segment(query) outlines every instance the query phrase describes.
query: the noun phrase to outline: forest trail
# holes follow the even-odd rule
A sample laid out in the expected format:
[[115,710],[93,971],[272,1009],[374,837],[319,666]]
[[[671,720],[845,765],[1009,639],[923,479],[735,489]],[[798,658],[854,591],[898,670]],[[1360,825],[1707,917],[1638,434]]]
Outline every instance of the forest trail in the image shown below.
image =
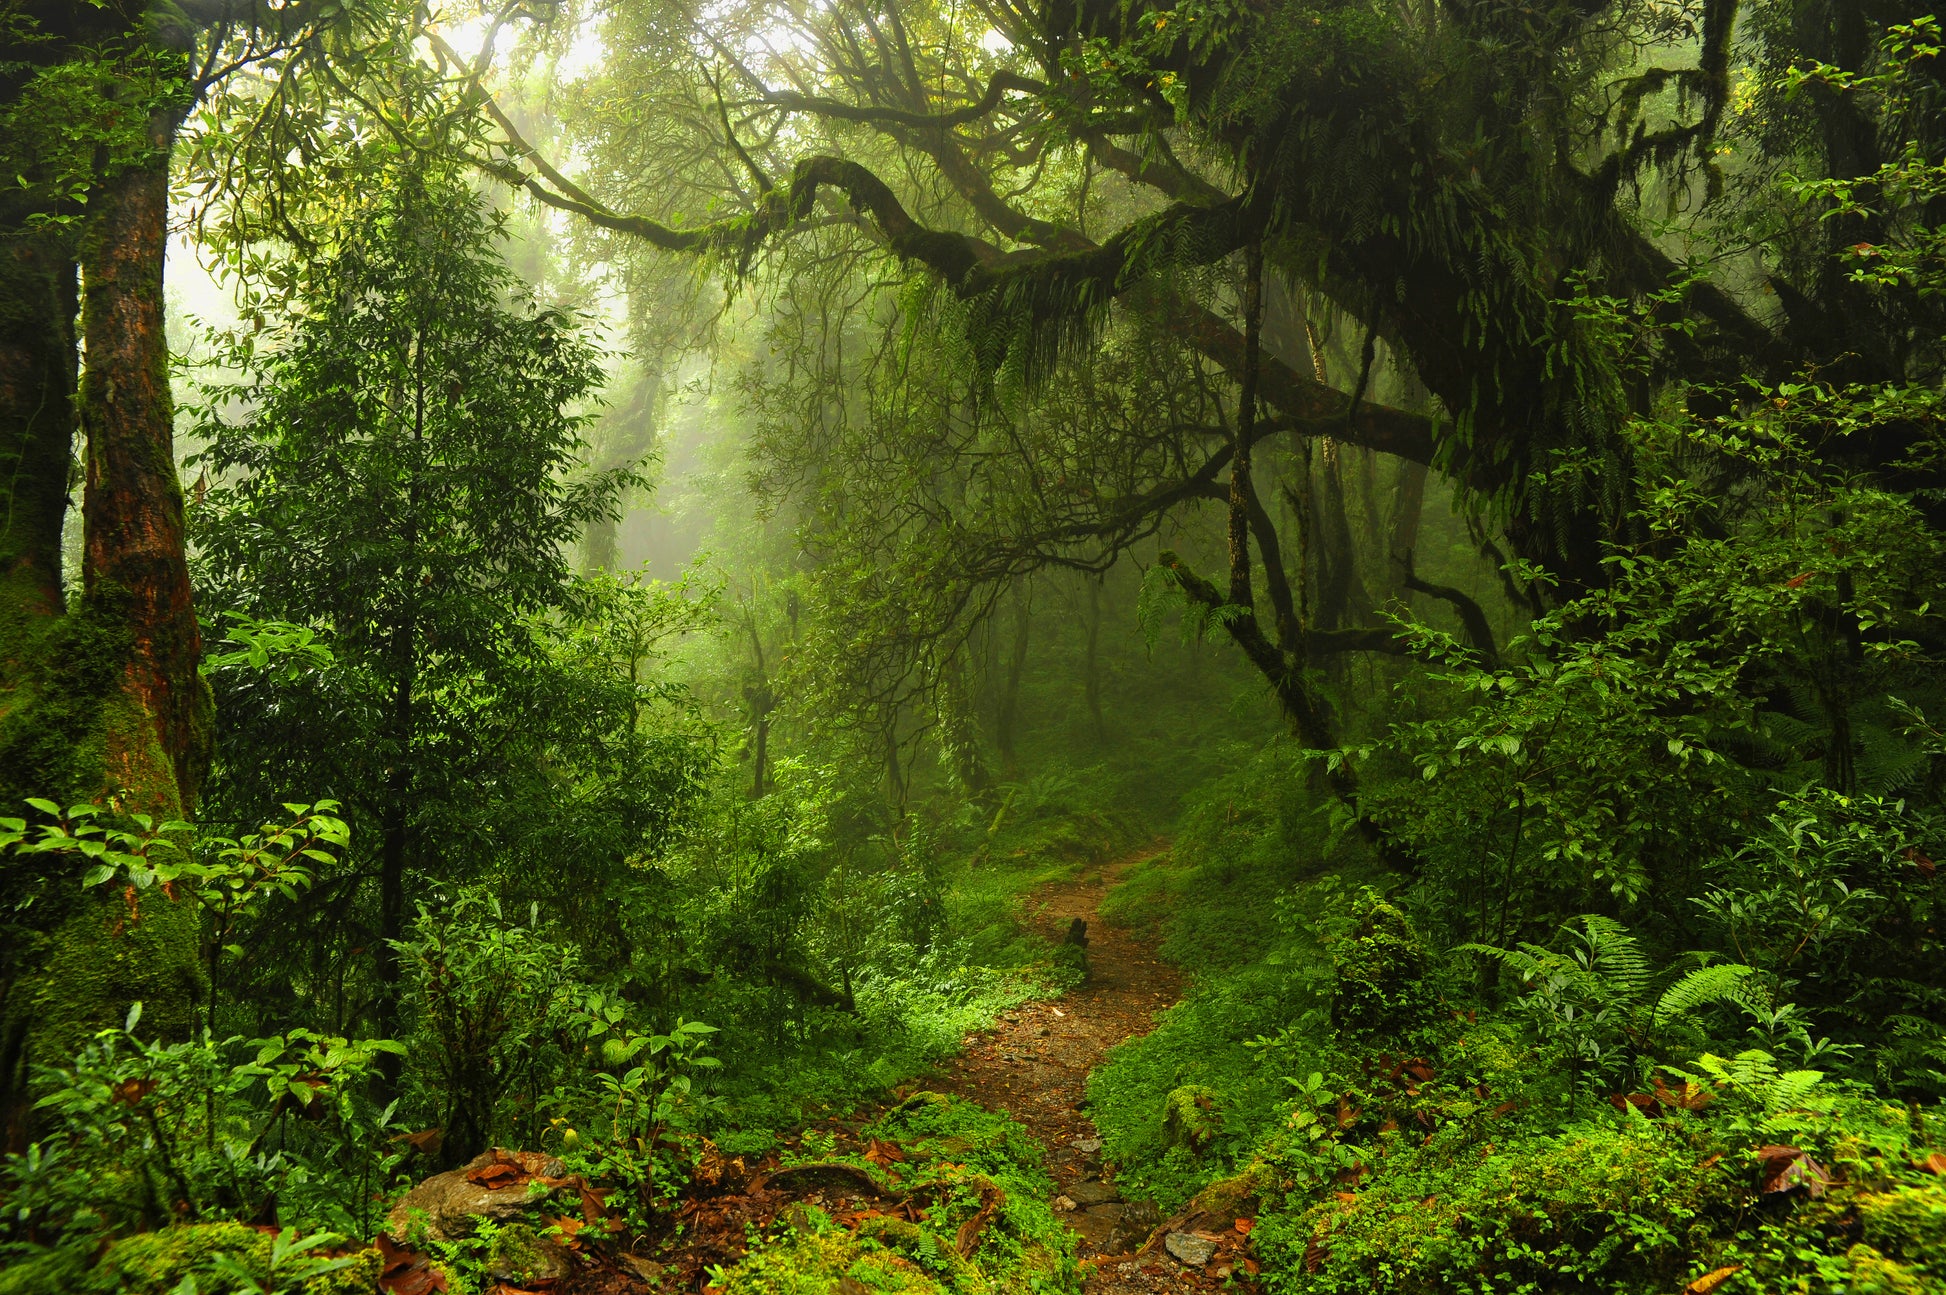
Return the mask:
[[1077,917],[1087,923],[1087,982],[1058,1000],[1032,1002],[1003,1014],[989,1029],[966,1036],[962,1052],[942,1064],[942,1073],[926,1084],[1018,1119],[1042,1142],[1058,1193],[1076,1206],[1063,1215],[1082,1239],[1081,1254],[1091,1270],[1085,1288],[1089,1295],[1220,1287],[1230,1268],[1220,1258],[1203,1269],[1187,1268],[1164,1254],[1160,1244],[1136,1255],[1161,1217],[1147,1202],[1123,1202],[1101,1160],[1101,1136],[1082,1109],[1089,1074],[1113,1046],[1150,1030],[1157,1012],[1178,1002],[1182,981],[1179,971],[1159,958],[1152,932],[1112,927],[1099,919],[1100,904],[1128,870],[1168,848],[1159,842],[1114,862],[1038,888],[1027,898],[1026,916],[1039,932],[1058,943]]

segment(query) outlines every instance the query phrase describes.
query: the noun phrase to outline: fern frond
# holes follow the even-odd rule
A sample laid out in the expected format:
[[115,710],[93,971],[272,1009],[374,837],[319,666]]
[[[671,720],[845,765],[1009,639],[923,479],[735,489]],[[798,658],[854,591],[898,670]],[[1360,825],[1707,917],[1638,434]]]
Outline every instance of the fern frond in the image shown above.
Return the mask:
[[1690,971],[1663,993],[1657,1005],[1654,1018],[1657,1024],[1690,1014],[1704,1006],[1724,1002],[1748,1006],[1750,990],[1746,982],[1755,969],[1743,964],[1715,964]]
[[1766,1106],[1772,1110],[1786,1110],[1801,1105],[1812,1090],[1820,1084],[1824,1077],[1824,1072],[1812,1070],[1791,1070],[1780,1075],[1766,1097]]
[[1619,1004],[1633,1003],[1645,993],[1653,973],[1648,958],[1643,953],[1636,938],[1618,921],[1598,914],[1586,914],[1581,919],[1584,931],[1583,939],[1589,954],[1589,971],[1596,975],[1612,999]]

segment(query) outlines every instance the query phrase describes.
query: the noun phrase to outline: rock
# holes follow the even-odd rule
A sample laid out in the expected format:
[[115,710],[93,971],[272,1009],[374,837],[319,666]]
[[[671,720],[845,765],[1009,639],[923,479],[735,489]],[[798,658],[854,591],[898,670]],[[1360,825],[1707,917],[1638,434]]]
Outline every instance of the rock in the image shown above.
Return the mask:
[[573,1258],[566,1248],[550,1237],[542,1236],[526,1223],[514,1223],[503,1228],[495,1236],[487,1261],[488,1275],[497,1280],[520,1288],[535,1283],[559,1281],[572,1275],[574,1268]]
[[664,1265],[651,1260],[647,1260],[628,1252],[622,1252],[617,1257],[620,1264],[628,1270],[645,1281],[654,1284],[659,1284],[665,1272]]
[[1094,1206],[1121,1201],[1119,1193],[1112,1185],[1094,1180],[1084,1180],[1070,1188],[1068,1194],[1081,1206]]
[[1092,1155],[1101,1152],[1104,1142],[1098,1137],[1084,1137],[1075,1139],[1071,1144],[1076,1150],[1088,1155]]
[[1165,1237],[1165,1248],[1170,1255],[1186,1265],[1200,1267],[1206,1264],[1214,1257],[1217,1247],[1213,1240],[1185,1232],[1170,1232]]
[[564,1167],[555,1159],[535,1156],[532,1170],[549,1171],[507,1186],[489,1187],[469,1180],[468,1174],[503,1162],[506,1153],[488,1151],[462,1167],[429,1177],[407,1192],[387,1215],[386,1232],[396,1240],[406,1242],[418,1215],[431,1239],[449,1241],[471,1233],[482,1219],[499,1222],[515,1219],[554,1191],[539,1178],[560,1176]]
[[1067,1223],[1098,1252],[1109,1254],[1127,1253],[1140,1247],[1160,1220],[1159,1212],[1151,1202],[1111,1202],[1090,1207],[1069,1217]]
[[867,1196],[876,1196],[879,1189],[869,1172],[849,1164],[829,1162],[815,1162],[780,1169],[770,1174],[764,1185],[769,1188],[795,1192],[815,1191],[820,1189],[849,1191]]
[[1077,1207],[1077,1202],[1066,1195],[1059,1195],[1052,1201],[1052,1207],[1059,1212],[1073,1212]]

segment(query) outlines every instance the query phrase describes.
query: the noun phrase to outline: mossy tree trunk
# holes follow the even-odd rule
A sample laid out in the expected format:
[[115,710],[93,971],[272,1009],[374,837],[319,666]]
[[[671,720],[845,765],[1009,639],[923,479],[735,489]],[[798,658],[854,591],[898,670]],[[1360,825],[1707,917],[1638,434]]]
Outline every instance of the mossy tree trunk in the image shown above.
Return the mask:
[[[162,286],[166,244],[169,151],[181,112],[167,109],[150,116],[147,156],[101,177],[89,192],[88,218],[76,249],[57,238],[15,240],[4,273],[28,293],[8,299],[0,339],[0,449],[10,469],[9,513],[0,534],[7,602],[0,614],[0,798],[11,813],[27,795],[103,802],[123,812],[173,819],[190,813],[208,756],[209,706],[184,550],[183,498],[175,467]],[[78,860],[49,855],[9,866],[8,899],[34,901],[7,931],[0,971],[0,1097],[10,1146],[29,1138],[33,1066],[65,1062],[97,1029],[120,1022],[132,1001],[144,1003],[144,1030],[179,1036],[191,1029],[201,988],[197,914],[192,905],[156,891],[80,889]],[[72,611],[64,607],[60,558],[77,408],[86,438],[82,596]],[[86,359],[79,385],[74,325],[78,281]]]

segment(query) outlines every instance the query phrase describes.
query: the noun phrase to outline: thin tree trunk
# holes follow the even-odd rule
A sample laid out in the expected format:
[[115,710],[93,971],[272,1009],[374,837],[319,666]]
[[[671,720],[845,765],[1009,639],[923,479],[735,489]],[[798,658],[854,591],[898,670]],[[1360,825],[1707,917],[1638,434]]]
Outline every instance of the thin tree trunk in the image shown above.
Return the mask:
[[0,613],[9,642],[32,629],[30,621],[62,612],[62,534],[67,511],[73,445],[78,356],[73,328],[78,306],[77,266],[64,240],[10,229],[0,247],[0,480],[5,480],[4,514],[0,516],[0,588],[6,589]]
[[1016,745],[1018,702],[1028,655],[1031,625],[1031,594],[1028,586],[1021,584],[1014,589],[1012,603],[1013,634],[1006,676],[1000,696],[995,731],[995,742],[1005,771],[1010,778],[1018,772]]
[[1428,470],[1426,466],[1400,460],[1398,467],[1384,546],[1385,599],[1409,599],[1408,580],[1421,527]]
[[[8,815],[16,812],[23,797],[77,791],[71,769],[60,788],[44,785],[48,772],[38,732],[47,719],[37,717],[39,661],[59,648],[48,643],[62,616],[61,556],[72,450],[77,357],[73,327],[77,306],[76,266],[63,242],[10,227],[0,248],[0,471],[7,485],[0,531],[0,710],[0,792]],[[31,1072],[35,957],[28,940],[9,935],[0,946],[0,1118],[6,1151],[21,1151],[32,1138]]]
[[1102,586],[1106,578],[1105,572],[1100,575],[1084,575],[1087,592],[1085,625],[1084,681],[1086,701],[1090,714],[1092,738],[1097,746],[1105,745],[1106,739],[1102,700],[1101,676],[1099,658],[1099,640],[1102,617],[1101,600]]

